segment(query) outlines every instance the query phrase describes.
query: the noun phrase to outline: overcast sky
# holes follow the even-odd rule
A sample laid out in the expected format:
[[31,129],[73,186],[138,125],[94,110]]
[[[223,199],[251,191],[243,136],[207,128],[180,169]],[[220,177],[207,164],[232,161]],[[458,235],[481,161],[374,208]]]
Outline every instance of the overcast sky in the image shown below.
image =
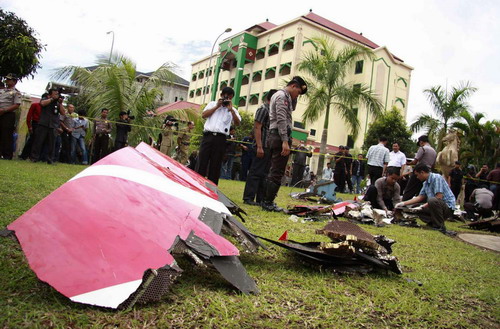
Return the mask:
[[419,113],[431,113],[431,108],[422,91],[432,86],[439,85],[451,87],[462,81],[471,81],[478,90],[470,100],[473,111],[486,113],[487,119],[500,119],[500,41],[500,25],[497,21],[500,16],[500,2],[496,0],[469,1],[461,0],[376,1],[370,0],[346,1],[209,1],[166,1],[148,0],[128,2],[123,1],[67,0],[0,0],[1,7],[5,10],[14,12],[38,32],[40,40],[47,46],[41,58],[42,67],[33,79],[26,79],[18,84],[18,90],[40,96],[55,68],[70,65],[88,66],[93,64],[98,54],[109,54],[112,38],[107,32],[112,30],[115,34],[114,50],[126,55],[136,62],[138,71],[153,71],[165,62],[174,62],[178,67],[177,74],[189,81],[191,70],[191,63],[209,54],[216,37],[229,26],[233,29],[233,34],[266,20],[279,25],[307,13],[311,9],[317,14],[356,32],[362,32],[364,36],[381,46],[387,46],[390,51],[414,68],[411,81],[407,120],[411,122]]

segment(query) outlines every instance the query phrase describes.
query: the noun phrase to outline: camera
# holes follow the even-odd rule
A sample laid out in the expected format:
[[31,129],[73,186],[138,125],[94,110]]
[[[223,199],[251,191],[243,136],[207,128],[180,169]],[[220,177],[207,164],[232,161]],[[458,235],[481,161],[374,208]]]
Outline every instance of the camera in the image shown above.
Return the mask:
[[58,88],[59,98],[59,100],[64,100],[65,98],[66,97],[61,94],[64,92],[64,88],[60,87],[62,88]]
[[134,120],[135,118],[136,117],[131,115],[131,111],[129,109],[127,112],[128,117],[130,120]]
[[166,117],[163,123],[164,125],[172,127],[173,126],[178,127],[178,124],[177,119],[176,119],[170,115]]
[[223,99],[222,100],[222,105],[226,107],[232,102],[228,99],[226,98],[225,98]]

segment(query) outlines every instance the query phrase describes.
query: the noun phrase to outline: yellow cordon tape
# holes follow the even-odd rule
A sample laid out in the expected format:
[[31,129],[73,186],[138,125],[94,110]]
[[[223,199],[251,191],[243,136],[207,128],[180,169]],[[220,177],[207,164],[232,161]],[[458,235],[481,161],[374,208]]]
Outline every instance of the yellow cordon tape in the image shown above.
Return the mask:
[[[332,155],[328,153],[326,154],[318,152],[305,151],[301,150],[293,150],[294,152],[311,153],[314,155],[332,156],[336,158],[347,158],[357,160],[358,158],[353,156],[349,157],[350,156],[342,156]],[[160,130],[164,130],[163,128],[127,123],[120,122],[106,119],[105,121],[112,123],[124,125],[128,125],[134,127],[146,128]],[[484,182],[495,184],[500,184],[500,182],[490,181],[464,176],[462,177],[465,179]],[[253,144],[253,142],[247,142],[235,140],[228,140],[228,141],[237,143],[248,144]],[[202,134],[190,133],[186,132],[182,132],[182,133],[193,136],[199,136],[197,137],[203,136]],[[82,117],[92,122],[97,120],[101,120],[100,118],[96,118]],[[174,131],[173,131],[175,135],[179,131]],[[366,158],[362,158],[362,160],[367,160]]]

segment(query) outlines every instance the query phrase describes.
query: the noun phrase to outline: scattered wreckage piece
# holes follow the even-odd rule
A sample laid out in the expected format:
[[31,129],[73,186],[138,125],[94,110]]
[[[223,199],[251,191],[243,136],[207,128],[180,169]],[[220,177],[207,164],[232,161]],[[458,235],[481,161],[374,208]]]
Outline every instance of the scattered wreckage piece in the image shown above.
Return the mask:
[[337,198],[336,195],[335,189],[337,186],[333,181],[321,180],[311,188],[304,192],[296,192],[290,193],[290,196],[295,199],[298,199],[325,204],[331,204],[341,202],[342,200],[341,198]]
[[355,224],[349,222],[336,220],[330,222],[321,230],[317,230],[316,233],[327,235],[333,242],[299,242],[291,240],[286,240],[276,241],[263,237],[258,237],[264,240],[291,251],[297,254],[307,261],[324,266],[332,267],[335,271],[342,272],[351,272],[366,273],[376,268],[387,270],[399,274],[403,273],[396,257],[390,255],[392,252],[392,245],[396,242],[383,236],[374,236],[365,231]]
[[500,219],[498,218],[487,218],[489,219],[484,219],[468,223],[465,224],[466,227],[471,229],[480,230],[487,230],[491,232],[500,232]]
[[303,217],[323,216],[327,216],[332,217],[336,219],[338,215],[342,215],[348,209],[355,209],[358,205],[353,201],[346,201],[327,206],[300,205],[296,205],[290,206],[284,211],[286,214],[295,215]]
[[249,251],[255,251],[261,244],[243,225],[233,217],[227,207],[218,200],[219,195],[205,186],[203,180],[189,172],[172,170],[154,159],[155,150],[142,146],[140,152],[130,147],[114,152],[72,178],[8,226],[14,232],[24,252],[30,266],[40,280],[46,282],[73,301],[97,306],[121,309],[130,307],[137,303],[160,300],[182,271],[173,256],[185,253],[199,264],[214,266],[229,282],[244,293],[257,293],[258,289],[254,281],[246,272],[238,257],[239,251],[234,245],[220,235],[222,231],[228,231],[237,236]]

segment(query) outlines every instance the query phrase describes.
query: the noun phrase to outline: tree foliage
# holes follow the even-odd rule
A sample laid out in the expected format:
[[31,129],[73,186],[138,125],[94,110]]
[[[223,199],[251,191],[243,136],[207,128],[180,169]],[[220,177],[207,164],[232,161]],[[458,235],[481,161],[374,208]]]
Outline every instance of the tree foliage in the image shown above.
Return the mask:
[[19,78],[33,76],[37,69],[41,67],[40,62],[41,51],[46,49],[36,37],[36,33],[25,21],[14,14],[0,9],[0,77],[4,77],[9,73],[17,74]]
[[467,101],[470,96],[478,89],[473,87],[470,82],[462,82],[456,87],[452,87],[450,93],[441,86],[435,86],[423,91],[431,104],[434,115],[422,114],[415,119],[411,126],[412,131],[417,132],[423,129],[429,137],[437,146],[437,151],[442,150],[442,144],[441,140],[446,134],[448,129],[453,122],[460,118],[461,113],[470,111],[470,107]]
[[[88,117],[99,117],[102,108],[110,109],[108,117],[112,122],[118,120],[120,111],[129,111],[136,118],[132,123],[143,127],[134,127],[129,135],[129,144],[135,145],[142,141],[148,141],[151,137],[154,141],[160,132],[159,128],[164,120],[164,116],[151,116],[159,105],[158,101],[162,94],[161,86],[167,85],[173,81],[172,64],[165,63],[142,82],[136,81],[136,65],[131,60],[120,54],[115,54],[110,62],[107,56],[98,56],[97,66],[90,69],[84,67],[70,66],[62,68],[55,74],[55,78],[67,81],[80,88],[79,101],[87,112]],[[199,111],[188,109],[184,110],[169,111],[169,114],[181,120],[197,121],[199,117]]]
[[391,110],[387,111],[381,115],[372,123],[370,125],[364,140],[363,149],[366,152],[370,146],[378,143],[379,137],[384,136],[388,138],[388,147],[390,148],[393,142],[398,142],[401,150],[408,157],[413,157],[417,149],[416,142],[411,139],[412,134],[410,130],[407,126],[405,120],[399,110],[395,106]]
[[364,84],[359,88],[354,88],[354,84],[346,80],[349,71],[353,69],[356,61],[365,58],[372,58],[373,52],[367,48],[359,46],[349,46],[337,49],[333,41],[327,38],[313,38],[312,41],[315,46],[315,50],[307,53],[298,65],[298,69],[307,75],[308,92],[306,96],[308,100],[308,105],[302,117],[304,122],[314,122],[324,115],[324,120],[317,174],[320,175],[324,165],[324,156],[326,149],[330,117],[330,112],[335,111],[348,126],[352,135],[356,137],[360,129],[360,125],[355,108],[358,104],[362,105],[372,114],[376,116],[382,112],[382,105],[375,95]]
[[465,164],[472,164],[476,166],[480,166],[487,163],[492,169],[500,160],[500,121],[497,120],[482,122],[485,117],[483,113],[472,113],[464,110],[461,114],[463,121],[453,123],[452,127],[458,129],[461,142],[459,152],[459,159]]

